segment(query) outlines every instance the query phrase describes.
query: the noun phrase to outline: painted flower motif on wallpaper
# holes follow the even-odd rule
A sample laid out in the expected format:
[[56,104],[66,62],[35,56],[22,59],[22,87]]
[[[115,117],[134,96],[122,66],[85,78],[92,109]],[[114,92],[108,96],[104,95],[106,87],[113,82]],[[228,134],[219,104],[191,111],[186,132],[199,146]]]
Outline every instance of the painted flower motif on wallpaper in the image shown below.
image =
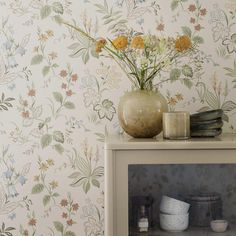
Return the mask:
[[227,48],[228,53],[231,53],[229,54],[236,52],[236,33],[234,34],[232,34],[228,39],[227,37],[223,40],[222,44],[226,46]]
[[41,157],[38,160],[38,166],[39,172],[38,174],[34,176],[34,180],[35,184],[32,188],[31,194],[35,195],[42,194],[44,195],[42,199],[43,206],[46,207],[57,204],[56,203],[56,199],[61,195],[57,192],[58,182],[58,181],[54,179],[49,180],[47,176],[48,175],[48,171],[54,166],[54,160],[52,159],[47,159],[46,161],[42,161]]
[[92,203],[90,199],[87,199],[86,201],[87,203],[84,207],[83,205],[82,212],[83,212],[81,218],[86,220],[84,223],[84,225],[86,236],[103,236],[104,234],[104,226],[103,228],[104,222],[104,216],[103,212],[99,207]]
[[95,150],[89,145],[87,140],[85,140],[83,144],[82,150],[83,152],[83,157],[75,148],[71,154],[71,163],[74,170],[74,172],[68,177],[73,180],[71,184],[71,186],[75,187],[79,187],[82,186],[84,192],[87,194],[92,187],[100,188],[100,184],[101,178],[104,174],[104,167],[100,166],[98,166],[98,162],[100,157],[100,154],[98,148]]
[[201,111],[205,111],[215,109],[222,109],[224,113],[223,116],[223,120],[227,122],[229,122],[229,113],[235,110],[236,108],[236,103],[228,98],[230,94],[233,91],[228,87],[228,83],[227,81],[223,82],[219,80],[216,74],[214,74],[212,81],[211,89],[207,88],[205,84],[200,82],[197,84],[197,88],[198,94],[202,102],[206,104],[207,105],[198,110]]
[[94,106],[94,109],[97,113],[98,111],[99,118],[101,119],[105,118],[111,121],[116,112],[116,110],[113,104],[113,102],[108,99],[104,99],[106,100],[103,100],[101,104],[96,104],[98,105]]
[[218,55],[224,58],[229,58],[232,54],[236,52],[236,34],[234,33],[236,29],[235,25],[236,23],[235,17],[232,13],[231,9],[226,10],[220,9],[218,5],[217,4],[214,6],[214,10],[211,11],[211,19],[210,21],[213,26],[212,27],[213,38],[215,42],[219,42],[222,43],[218,46],[217,51]]
[[60,203],[61,213],[61,220],[59,221],[55,221],[53,222],[54,228],[52,229],[51,227],[52,232],[54,232],[54,235],[59,234],[62,236],[76,236],[76,233],[71,230],[72,226],[77,223],[76,220],[76,214],[79,208],[80,207],[78,203],[73,201],[70,194],[68,194],[67,198],[65,198],[61,199]]
[[235,88],[236,88],[236,61],[235,59],[232,67],[233,68],[229,67],[224,67],[225,71],[227,72],[226,75],[227,76],[231,78],[232,78],[232,82],[234,86],[232,87]]

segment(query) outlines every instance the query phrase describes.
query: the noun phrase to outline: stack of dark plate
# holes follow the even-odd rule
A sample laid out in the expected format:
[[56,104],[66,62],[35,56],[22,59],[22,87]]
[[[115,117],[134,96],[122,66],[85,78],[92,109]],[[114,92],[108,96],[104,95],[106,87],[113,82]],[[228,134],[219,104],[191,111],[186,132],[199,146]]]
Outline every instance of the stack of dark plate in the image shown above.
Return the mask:
[[190,123],[191,137],[214,137],[220,135],[222,132],[223,120],[222,122],[223,111],[222,109],[218,109],[216,110],[212,110],[204,112],[197,113],[190,116]]

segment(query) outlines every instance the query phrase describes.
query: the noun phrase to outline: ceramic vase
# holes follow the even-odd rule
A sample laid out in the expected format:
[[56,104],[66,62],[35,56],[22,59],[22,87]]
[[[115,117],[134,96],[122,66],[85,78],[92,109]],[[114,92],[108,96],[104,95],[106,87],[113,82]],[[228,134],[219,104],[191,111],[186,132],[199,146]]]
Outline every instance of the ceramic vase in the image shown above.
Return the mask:
[[167,102],[163,95],[160,92],[156,91],[138,90],[127,92],[120,98],[120,100],[118,107],[118,116],[120,124],[126,133],[135,138],[151,138],[159,134],[162,130],[162,113],[168,111],[168,107]]

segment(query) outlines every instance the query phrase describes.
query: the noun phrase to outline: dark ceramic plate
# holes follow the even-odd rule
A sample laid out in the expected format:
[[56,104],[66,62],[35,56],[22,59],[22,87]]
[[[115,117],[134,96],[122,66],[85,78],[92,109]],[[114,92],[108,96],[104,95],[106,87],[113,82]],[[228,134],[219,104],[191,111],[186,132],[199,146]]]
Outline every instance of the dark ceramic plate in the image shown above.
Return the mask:
[[213,110],[204,112],[197,113],[190,115],[190,118],[191,122],[196,122],[205,121],[214,120],[220,118],[222,118],[223,114],[223,110],[221,109],[215,109],[217,110]]
[[220,127],[219,129],[215,129],[203,130],[191,130],[191,137],[214,137],[220,135],[222,133],[222,129]]
[[208,121],[196,122],[191,122],[191,130],[197,131],[198,130],[202,130],[217,129],[222,128],[223,124],[223,122],[221,118],[219,118],[217,119]]

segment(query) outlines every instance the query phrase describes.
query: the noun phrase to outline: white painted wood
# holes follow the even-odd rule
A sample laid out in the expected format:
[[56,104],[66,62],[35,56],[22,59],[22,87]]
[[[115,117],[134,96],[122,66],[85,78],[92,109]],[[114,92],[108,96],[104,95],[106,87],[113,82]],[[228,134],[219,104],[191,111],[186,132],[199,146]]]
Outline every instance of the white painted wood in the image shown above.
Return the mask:
[[[113,136],[106,139],[105,149],[106,153],[105,158],[105,236],[130,236],[128,230],[128,166],[134,164],[203,164],[226,163],[232,163],[236,164],[236,135],[226,134],[216,138],[206,139],[194,139],[186,141],[168,141],[161,139],[135,139],[119,136]],[[187,230],[183,236],[196,236],[205,235],[212,236],[216,233],[204,232],[207,234],[202,234],[199,230],[195,233],[193,230],[190,234]],[[157,234],[146,234],[148,235],[169,236],[162,231]],[[229,234],[221,235],[226,236],[236,235],[236,229],[233,234]],[[180,236],[183,234],[177,234]],[[141,235],[146,235],[145,233]]]
[[120,135],[115,136],[115,135],[110,136],[106,138],[105,149],[119,150],[124,149],[145,149],[143,150],[152,149],[190,149],[227,149],[231,148],[236,149],[236,134],[224,134],[214,138],[193,138],[186,140],[167,140],[162,138],[162,136],[158,136],[152,139],[136,139],[128,136]]

